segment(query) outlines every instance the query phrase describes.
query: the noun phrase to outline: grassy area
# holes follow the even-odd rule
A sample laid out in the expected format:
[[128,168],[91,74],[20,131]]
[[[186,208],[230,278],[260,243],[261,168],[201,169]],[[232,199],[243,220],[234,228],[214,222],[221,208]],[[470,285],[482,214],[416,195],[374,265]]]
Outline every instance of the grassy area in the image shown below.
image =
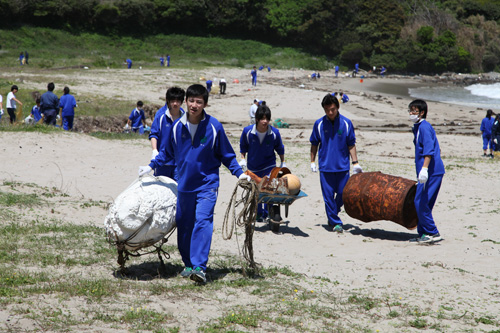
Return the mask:
[[0,328],[9,330],[78,331],[87,329],[168,332],[195,330],[206,332],[235,331],[334,331],[343,332],[358,331],[371,332],[388,330],[405,331],[416,329],[447,331],[450,327],[461,327],[465,332],[479,327],[494,331],[500,324],[497,318],[476,312],[461,313],[452,303],[441,304],[438,311],[422,306],[416,306],[412,300],[388,293],[383,296],[375,296],[368,290],[345,290],[340,282],[321,277],[309,277],[295,272],[289,267],[264,267],[257,271],[243,270],[240,258],[222,253],[212,253],[208,271],[209,283],[202,287],[178,276],[183,267],[175,246],[167,244],[165,248],[172,256],[162,268],[155,254],[133,259],[127,262],[127,274],[119,274],[116,263],[116,249],[107,243],[102,227],[87,223],[78,225],[54,217],[39,210],[24,214],[25,207],[36,207],[43,204],[47,211],[66,205],[84,210],[93,207],[107,209],[104,202],[72,198],[56,189],[17,182],[4,182],[0,187],[0,244],[0,302],[3,312],[9,313],[11,320]]
[[196,37],[176,34],[147,36],[143,38],[123,37],[112,37],[89,33],[82,33],[75,35],[68,32],[46,28],[30,27],[25,26],[14,30],[0,30],[2,38],[0,53],[0,66],[19,66],[18,58],[20,53],[28,50],[30,66],[43,68],[82,66],[119,68],[124,66],[124,60],[129,57],[134,62],[134,66],[151,67],[159,67],[159,56],[169,54],[171,57],[171,66],[192,68],[210,66],[223,66],[250,67],[254,65],[268,65],[274,68],[284,68],[299,67],[317,70],[324,70],[332,67],[324,57],[318,58],[292,48],[275,47],[271,45],[249,40],[238,40],[218,38]]

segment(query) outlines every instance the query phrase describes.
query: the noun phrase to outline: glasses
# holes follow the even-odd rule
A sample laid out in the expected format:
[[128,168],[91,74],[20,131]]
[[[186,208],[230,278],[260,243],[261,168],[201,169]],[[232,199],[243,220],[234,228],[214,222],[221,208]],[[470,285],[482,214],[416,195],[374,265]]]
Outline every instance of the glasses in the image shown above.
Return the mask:
[[418,114],[421,113],[417,110],[413,110],[409,109],[408,112],[410,114]]

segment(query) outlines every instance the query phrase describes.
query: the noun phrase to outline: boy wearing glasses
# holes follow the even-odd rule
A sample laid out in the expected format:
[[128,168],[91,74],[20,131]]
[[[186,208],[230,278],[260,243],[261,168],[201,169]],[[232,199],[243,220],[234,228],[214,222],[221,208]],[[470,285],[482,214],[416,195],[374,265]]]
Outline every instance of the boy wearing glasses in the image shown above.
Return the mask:
[[415,151],[415,163],[418,180],[417,188],[414,202],[418,217],[418,222],[417,229],[419,237],[409,241],[425,244],[431,244],[442,240],[432,215],[432,210],[437,198],[445,172],[444,165],[440,156],[440,148],[435,131],[431,125],[426,121],[427,111],[427,105],[425,101],[421,100],[414,100],[409,105],[409,118],[414,124],[413,128]]

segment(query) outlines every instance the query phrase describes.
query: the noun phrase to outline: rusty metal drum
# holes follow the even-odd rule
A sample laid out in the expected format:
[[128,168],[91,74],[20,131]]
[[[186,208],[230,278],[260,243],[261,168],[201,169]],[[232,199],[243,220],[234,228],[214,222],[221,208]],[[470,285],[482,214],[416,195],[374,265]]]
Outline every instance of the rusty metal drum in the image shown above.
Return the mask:
[[418,219],[415,208],[414,201],[416,190],[416,182],[412,180],[385,174],[378,172],[365,172],[352,175],[344,188],[343,195],[343,201],[346,212],[350,217],[366,222],[382,220],[388,220],[401,225],[409,229],[413,229],[417,227]]

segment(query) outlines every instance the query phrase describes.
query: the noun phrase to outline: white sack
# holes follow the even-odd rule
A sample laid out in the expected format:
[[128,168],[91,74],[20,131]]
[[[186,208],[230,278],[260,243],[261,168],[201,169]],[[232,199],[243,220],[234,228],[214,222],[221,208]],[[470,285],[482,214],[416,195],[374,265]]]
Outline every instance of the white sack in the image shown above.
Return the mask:
[[177,195],[177,183],[170,178],[161,176],[157,177],[148,175],[137,180],[118,196],[110,207],[104,222],[105,227],[108,238],[113,241],[123,241],[130,237],[136,231],[143,226],[141,230],[131,239],[126,242],[125,247],[128,250],[137,250],[143,247],[149,246],[159,241],[176,226],[175,220]]

